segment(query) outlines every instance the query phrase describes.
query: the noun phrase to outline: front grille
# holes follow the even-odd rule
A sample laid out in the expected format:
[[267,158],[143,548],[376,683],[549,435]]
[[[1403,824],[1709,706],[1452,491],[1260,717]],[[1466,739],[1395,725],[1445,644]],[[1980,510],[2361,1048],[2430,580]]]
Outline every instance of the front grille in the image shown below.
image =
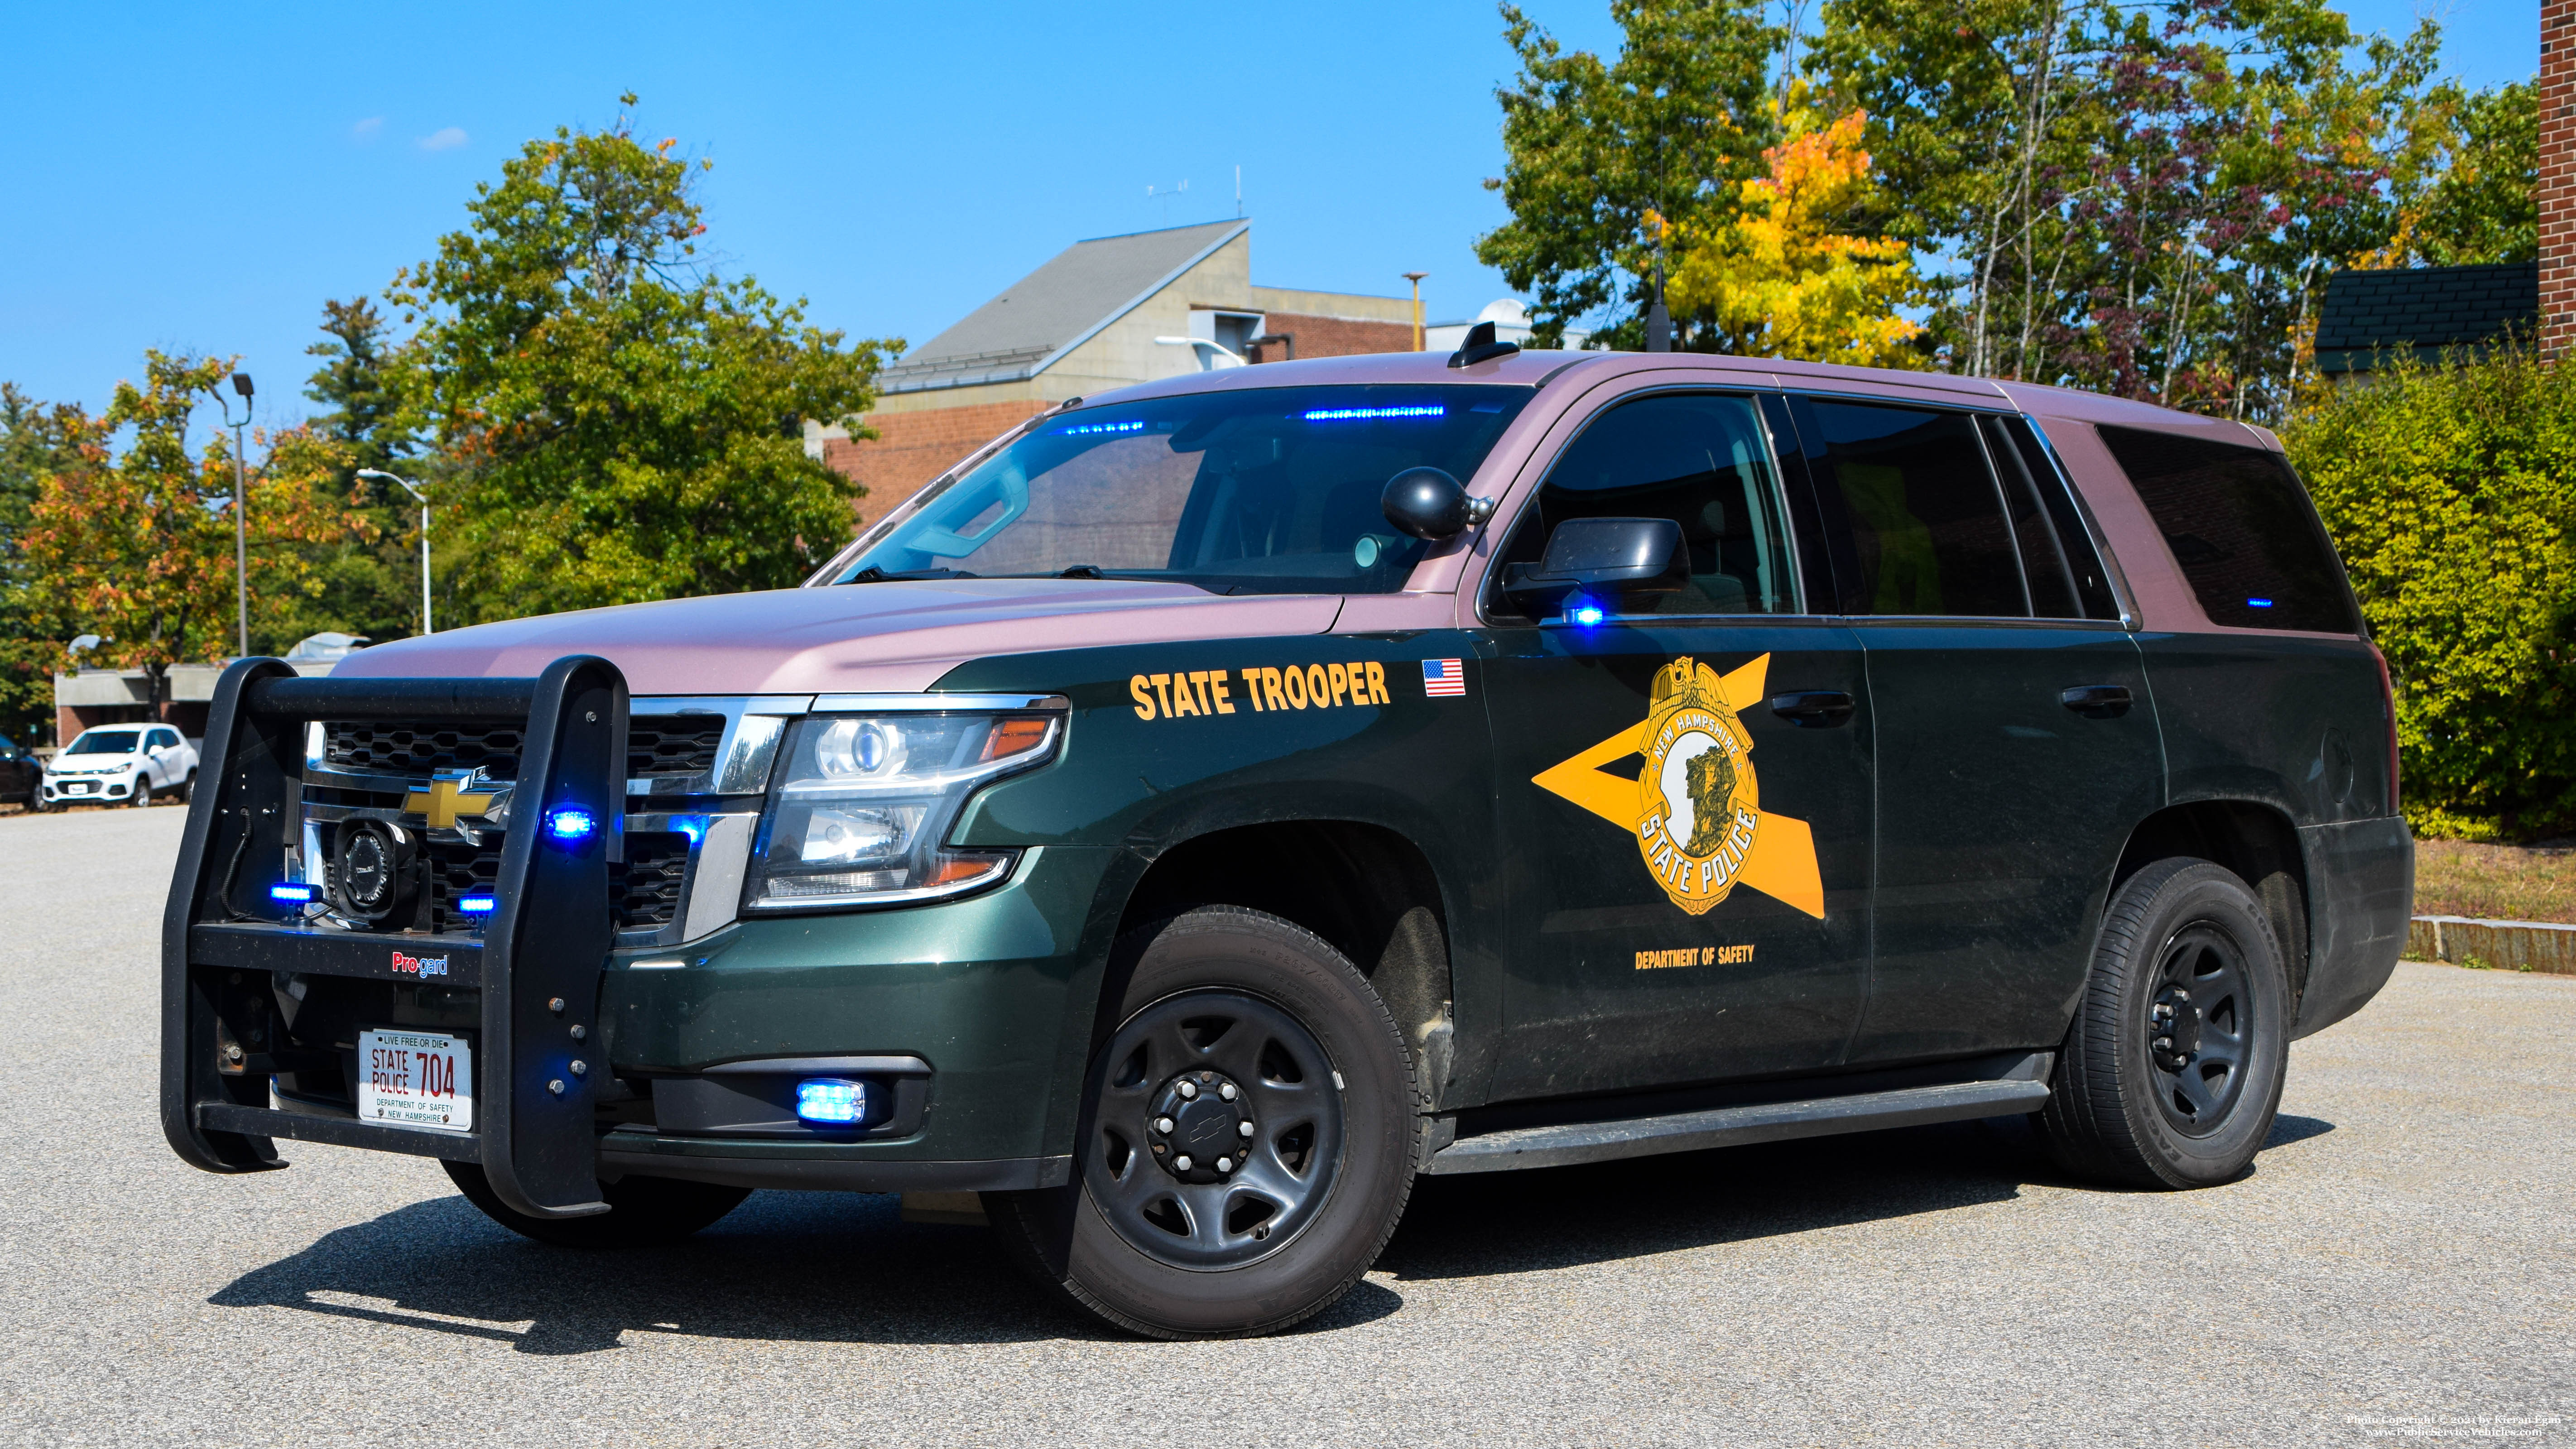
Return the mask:
[[370,722],[331,722],[326,725],[325,763],[340,769],[425,775],[437,770],[480,767],[494,780],[515,780],[523,730],[516,724]]
[[429,885],[432,898],[432,930],[443,932],[453,929],[468,929],[489,916],[467,916],[455,909],[456,899],[476,892],[490,893],[498,877],[503,837],[498,834],[487,834],[480,845],[458,841],[428,842],[426,848],[430,862]]
[[[439,770],[480,768],[493,780],[515,780],[523,733],[518,725],[445,722],[338,722],[326,723],[325,763],[339,769],[425,775]],[[627,767],[628,778],[672,778],[712,773],[726,723],[721,714],[638,715],[630,720]]]
[[[624,837],[625,861],[609,863],[609,903],[616,930],[660,930],[676,919],[684,893],[691,839],[682,832],[627,832]],[[494,832],[478,845],[455,841],[427,842],[433,931],[470,929],[489,917],[465,916],[454,905],[463,895],[491,892],[498,878],[503,836]]]
[[708,714],[641,716],[630,719],[628,747],[628,776],[633,779],[707,774],[714,770],[725,725],[724,716]]
[[661,929],[675,920],[682,898],[688,863],[689,837],[681,832],[630,832],[624,836],[624,861],[610,863],[609,897],[612,914],[619,930]]

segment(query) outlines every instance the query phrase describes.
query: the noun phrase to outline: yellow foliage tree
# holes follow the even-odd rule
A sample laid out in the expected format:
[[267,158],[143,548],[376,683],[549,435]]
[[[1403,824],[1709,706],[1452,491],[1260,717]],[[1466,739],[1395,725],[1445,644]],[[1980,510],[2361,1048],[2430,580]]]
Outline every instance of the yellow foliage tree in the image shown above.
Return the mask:
[[1860,147],[1865,116],[1857,109],[1819,128],[1820,117],[1793,93],[1786,107],[1787,140],[1764,153],[1767,175],[1742,182],[1737,218],[1713,229],[1673,224],[1665,239],[1680,256],[1666,286],[1671,311],[1713,316],[1724,353],[1887,367],[1924,367],[1928,359],[1910,343],[1924,329],[1897,311],[1921,295],[1909,245],[1901,239],[1850,234],[1838,229],[1871,209],[1875,189],[1869,154]]

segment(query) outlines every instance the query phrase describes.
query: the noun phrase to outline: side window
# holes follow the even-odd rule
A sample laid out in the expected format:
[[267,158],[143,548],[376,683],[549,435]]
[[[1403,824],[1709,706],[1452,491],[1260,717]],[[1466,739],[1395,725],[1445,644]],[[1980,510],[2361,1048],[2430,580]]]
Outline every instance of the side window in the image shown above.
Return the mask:
[[1808,449],[1824,454],[1816,484],[1835,540],[1834,565],[1841,614],[2030,617],[2014,533],[1974,418],[1965,414],[1886,405],[1811,400],[1802,411],[1802,432],[1814,423]]
[[155,732],[155,744],[161,748],[174,748],[178,746],[180,741],[175,731],[167,729],[160,729]]
[[[1498,585],[1510,563],[1539,561],[1553,528],[1570,519],[1593,517],[1664,517],[1679,522],[1691,558],[1689,586],[1675,593],[1635,596],[1625,606],[1630,613],[1677,616],[1794,613],[1794,567],[1781,518],[1775,468],[1760,414],[1752,399],[1730,394],[1657,393],[1618,404],[1591,420],[1552,465],[1538,494],[1525,506],[1492,574]],[[1497,591],[1489,599],[1490,614],[1516,617],[1519,606]]]
[[[2011,416],[1984,419],[1998,467],[2009,477],[2017,471],[2037,491],[2055,537],[2057,558],[2065,563],[2075,594],[2078,608],[2064,617],[2115,621],[2122,616],[2118,598],[2108,582],[2109,572],[2092,541],[2069,484],[2032,424],[2025,417]],[[2021,541],[2037,613],[2050,617],[2051,607],[2043,601],[2039,569],[2032,564],[2032,542],[2026,534]]]
[[2226,626],[2357,634],[2359,627],[2345,577],[2303,485],[2285,459],[2271,451],[2149,430],[2102,425],[2097,431],[2157,524],[2211,622]]

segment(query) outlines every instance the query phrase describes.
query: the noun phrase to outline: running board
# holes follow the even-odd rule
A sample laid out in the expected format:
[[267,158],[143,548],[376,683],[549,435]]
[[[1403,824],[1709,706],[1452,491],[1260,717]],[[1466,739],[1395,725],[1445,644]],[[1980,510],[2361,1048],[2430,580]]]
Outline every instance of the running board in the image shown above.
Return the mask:
[[2050,1092],[2045,1079],[1975,1081],[1788,1102],[1719,1108],[1635,1119],[1512,1129],[1459,1139],[1431,1156],[1425,1172],[1444,1175],[1578,1164],[1657,1154],[2027,1113],[2038,1109]]

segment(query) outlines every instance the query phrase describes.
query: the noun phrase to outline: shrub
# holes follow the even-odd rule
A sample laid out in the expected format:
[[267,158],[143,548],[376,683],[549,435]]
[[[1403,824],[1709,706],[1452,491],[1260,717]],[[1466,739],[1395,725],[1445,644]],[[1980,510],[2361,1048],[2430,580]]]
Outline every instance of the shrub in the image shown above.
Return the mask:
[[2528,840],[2576,827],[2576,650],[2569,623],[2576,610],[2576,555],[2570,527],[2576,501],[2576,372],[2517,349],[2428,367],[2400,359],[2365,386],[2350,387],[2311,402],[2284,429],[2284,441],[2338,545],[2371,628],[2395,675],[2406,813],[2419,835]]

